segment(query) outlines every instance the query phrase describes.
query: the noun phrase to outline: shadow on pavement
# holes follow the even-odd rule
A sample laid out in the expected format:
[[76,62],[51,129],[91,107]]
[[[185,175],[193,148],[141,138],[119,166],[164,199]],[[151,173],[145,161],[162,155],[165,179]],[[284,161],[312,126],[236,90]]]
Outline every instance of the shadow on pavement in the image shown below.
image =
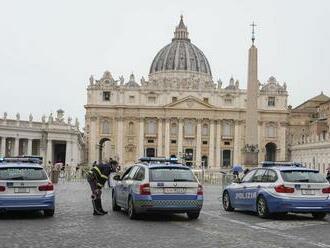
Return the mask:
[[0,220],[13,220],[36,219],[48,219],[46,216],[45,218],[42,211],[8,211],[6,212],[0,213]]
[[[131,220],[133,221],[137,221],[156,222],[180,222],[195,221],[199,221],[197,220],[189,220],[186,214],[178,214],[152,213],[146,213],[139,215],[139,217],[135,220]],[[129,217],[128,217],[126,212],[124,211],[119,211],[121,212],[112,213],[119,216],[119,215],[128,220],[129,220]]]

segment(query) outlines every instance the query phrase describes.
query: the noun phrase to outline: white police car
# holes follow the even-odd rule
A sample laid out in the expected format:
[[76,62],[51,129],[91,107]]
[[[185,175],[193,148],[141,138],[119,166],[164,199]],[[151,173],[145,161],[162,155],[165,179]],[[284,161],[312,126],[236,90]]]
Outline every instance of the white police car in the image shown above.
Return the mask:
[[127,169],[121,177],[115,175],[116,184],[112,191],[112,207],[113,211],[118,211],[123,208],[128,210],[129,218],[134,219],[141,213],[152,212],[186,213],[189,219],[198,219],[203,203],[203,190],[201,185],[196,178],[189,167],[177,163],[171,159],[157,158],[142,158],[141,162]]
[[260,217],[265,218],[274,213],[286,214],[287,212],[304,213],[311,213],[315,219],[323,219],[330,210],[330,184],[317,170],[309,169],[297,166],[272,166],[274,167],[256,168],[246,174],[240,183],[233,183],[225,188],[223,192],[223,206],[226,211],[232,211],[236,209],[255,211]]
[[53,216],[55,211],[55,198],[54,187],[40,163],[39,159],[31,157],[14,157],[12,158],[4,158],[0,159],[0,211],[3,212],[11,210],[43,210],[45,216]]

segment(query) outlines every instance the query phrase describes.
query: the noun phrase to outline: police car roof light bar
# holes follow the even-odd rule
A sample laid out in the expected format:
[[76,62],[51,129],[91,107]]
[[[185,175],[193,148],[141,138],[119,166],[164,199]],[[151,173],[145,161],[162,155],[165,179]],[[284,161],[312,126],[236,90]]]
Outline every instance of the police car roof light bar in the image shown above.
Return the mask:
[[16,157],[4,157],[0,159],[0,162],[14,162],[29,163],[33,163],[42,164],[42,157],[36,156],[20,156]]
[[141,162],[145,162],[149,163],[153,162],[166,163],[166,162],[176,164],[178,163],[178,160],[175,158],[158,157],[142,157],[138,160]]
[[304,167],[301,163],[295,162],[278,161],[263,161],[262,163],[261,161],[261,166],[264,167],[270,167],[283,166],[300,167]]

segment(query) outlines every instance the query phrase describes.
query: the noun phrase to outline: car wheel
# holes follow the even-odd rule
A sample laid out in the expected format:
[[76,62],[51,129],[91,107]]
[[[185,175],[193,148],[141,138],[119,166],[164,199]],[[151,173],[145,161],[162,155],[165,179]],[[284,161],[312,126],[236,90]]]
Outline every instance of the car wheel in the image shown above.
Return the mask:
[[230,197],[228,191],[226,191],[223,193],[222,204],[223,202],[223,207],[225,211],[234,211],[234,209],[231,204]]
[[136,219],[137,217],[137,216],[134,205],[132,197],[130,195],[128,202],[128,215],[130,219]]
[[195,220],[199,218],[200,212],[187,212],[187,215],[190,220]]
[[259,217],[264,218],[268,218],[269,216],[269,211],[266,199],[263,196],[259,196],[257,199],[257,213]]
[[116,201],[115,194],[113,191],[112,196],[112,210],[115,211],[119,211],[122,209],[117,205]]
[[44,209],[43,212],[44,212],[44,216],[49,217],[53,217],[55,212],[55,209]]
[[312,213],[313,218],[319,220],[321,220],[325,218],[327,214],[328,213],[318,212],[314,212],[316,213]]

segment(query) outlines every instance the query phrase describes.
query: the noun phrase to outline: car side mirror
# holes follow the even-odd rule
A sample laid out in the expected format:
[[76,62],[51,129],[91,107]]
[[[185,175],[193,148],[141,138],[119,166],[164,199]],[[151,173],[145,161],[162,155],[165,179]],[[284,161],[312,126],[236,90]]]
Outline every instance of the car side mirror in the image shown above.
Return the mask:
[[121,180],[120,175],[115,175],[113,178],[114,180],[119,181]]

